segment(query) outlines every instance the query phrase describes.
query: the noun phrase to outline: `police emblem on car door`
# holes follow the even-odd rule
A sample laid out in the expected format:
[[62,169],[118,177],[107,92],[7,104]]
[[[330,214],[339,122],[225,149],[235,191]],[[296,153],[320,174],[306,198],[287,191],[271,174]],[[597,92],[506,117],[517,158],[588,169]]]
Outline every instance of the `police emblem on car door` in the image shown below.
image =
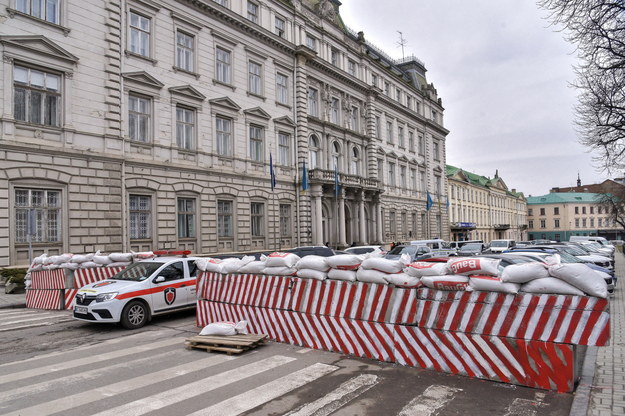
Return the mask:
[[173,304],[176,298],[176,289],[172,287],[171,287],[164,290],[164,299],[166,304],[169,305]]

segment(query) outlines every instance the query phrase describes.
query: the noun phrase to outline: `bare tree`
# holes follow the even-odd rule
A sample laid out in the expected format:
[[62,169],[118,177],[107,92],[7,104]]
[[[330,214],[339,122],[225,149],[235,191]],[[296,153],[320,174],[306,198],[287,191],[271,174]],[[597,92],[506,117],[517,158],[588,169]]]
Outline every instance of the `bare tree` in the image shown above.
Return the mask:
[[603,193],[598,197],[597,201],[602,209],[609,214],[608,218],[607,218],[609,222],[618,224],[622,229],[625,229],[625,195],[617,195],[609,193]]
[[625,167],[625,2],[621,0],[537,0],[538,5],[551,12],[550,19],[554,25],[563,27],[567,39],[577,46],[580,62],[576,69],[578,79],[574,85],[580,90],[579,102],[576,108],[578,130],[581,143],[589,147],[595,155],[595,161],[609,173]]

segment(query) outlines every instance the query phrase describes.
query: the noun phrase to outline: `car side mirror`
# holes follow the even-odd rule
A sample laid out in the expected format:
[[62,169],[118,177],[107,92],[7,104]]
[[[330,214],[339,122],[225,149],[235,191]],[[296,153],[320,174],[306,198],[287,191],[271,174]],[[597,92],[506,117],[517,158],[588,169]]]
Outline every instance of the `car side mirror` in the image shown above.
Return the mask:
[[159,283],[167,281],[165,280],[167,279],[163,276],[158,276],[154,281],[155,283]]

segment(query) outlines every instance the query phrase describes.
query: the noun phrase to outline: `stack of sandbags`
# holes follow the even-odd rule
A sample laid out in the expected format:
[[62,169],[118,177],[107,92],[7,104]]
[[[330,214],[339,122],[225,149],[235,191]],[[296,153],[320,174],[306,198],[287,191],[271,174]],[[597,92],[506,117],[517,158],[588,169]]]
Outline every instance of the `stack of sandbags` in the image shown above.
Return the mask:
[[242,258],[234,257],[221,259],[208,257],[206,258],[198,258],[195,262],[199,269],[204,272],[231,273],[242,273],[240,270],[255,259],[251,256],[246,256]]
[[404,274],[403,269],[410,261],[409,255],[402,255],[400,259],[394,260],[378,257],[370,257],[364,260],[361,265],[356,274],[357,280],[363,282],[387,284],[391,281],[395,281],[400,282],[409,280],[409,276],[389,276],[395,274]]
[[328,273],[328,278],[337,280],[352,281],[350,282],[356,281],[357,275],[357,271],[363,261],[363,257],[352,254],[341,254],[333,256],[327,258],[327,264],[329,265],[330,269]]
[[561,263],[548,266],[548,272],[550,277],[545,277],[532,280],[521,287],[521,291],[536,293],[552,293],[576,295],[583,296],[584,294],[602,298],[607,298],[608,295],[607,284],[602,276],[582,263]]
[[297,272],[295,266],[300,259],[300,257],[293,253],[275,252],[269,254],[265,260],[265,268],[263,271],[264,274],[269,275],[296,276]]
[[433,262],[417,261],[406,265],[403,270],[404,273],[399,275],[392,275],[386,278],[387,282],[402,287],[418,288],[425,284],[420,280],[425,276],[444,276],[450,274],[448,267],[446,262]]
[[327,258],[322,256],[314,255],[309,255],[299,259],[295,265],[297,271],[296,275],[301,278],[307,278],[319,280],[325,280],[328,276],[328,271],[331,269],[327,262]]

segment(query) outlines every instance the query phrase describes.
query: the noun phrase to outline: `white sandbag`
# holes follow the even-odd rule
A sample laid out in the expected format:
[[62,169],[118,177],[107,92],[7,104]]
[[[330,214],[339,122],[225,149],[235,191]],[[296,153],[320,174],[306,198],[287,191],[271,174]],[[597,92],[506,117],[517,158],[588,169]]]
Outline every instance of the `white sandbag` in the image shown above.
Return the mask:
[[43,270],[54,270],[59,268],[59,265],[55,264],[49,264],[47,265],[43,265]]
[[88,261],[86,262],[80,263],[80,268],[82,269],[99,267],[102,266],[92,261]]
[[358,269],[361,264],[363,260],[360,256],[351,254],[339,254],[327,258],[327,264],[331,267],[336,269],[345,270],[354,270]]
[[126,267],[133,263],[130,261],[126,261],[128,262],[115,262],[105,265],[105,267]]
[[94,255],[93,259],[92,261],[97,264],[102,265],[107,265],[113,262],[109,257],[108,255]]
[[240,334],[247,334],[247,321],[239,321],[238,323],[230,322],[224,321],[226,322],[215,322],[207,325],[200,331],[199,335],[219,335],[226,336]]
[[580,263],[564,263],[555,265],[549,267],[549,274],[566,282],[581,290],[591,296],[603,298],[607,298],[608,295],[607,284],[603,277],[584,264]]
[[34,258],[33,260],[33,264],[41,265],[44,264],[44,260],[47,258],[47,254],[45,253],[44,253],[39,256]]
[[406,273],[395,273],[393,274],[387,274],[384,278],[387,283],[394,285],[398,287],[409,288],[417,288],[423,285],[420,281],[420,277],[413,276]]
[[451,259],[447,263],[450,270],[453,274],[467,275],[476,274],[485,275],[483,274],[497,276],[499,273],[499,267],[500,260],[482,257],[462,257]]
[[356,276],[357,272],[354,270],[345,270],[333,268],[328,272],[328,278],[331,279],[337,280],[350,281],[351,282],[356,281]]
[[298,270],[296,275],[301,278],[307,278],[319,280],[323,280],[327,279],[328,276],[327,272],[317,270],[309,269],[302,269]]
[[484,275],[471,275],[469,278],[469,286],[465,289],[468,291],[481,291],[500,292],[514,294],[518,293],[520,287],[520,283],[507,283],[502,281],[502,279],[496,276]]
[[293,253],[275,252],[268,255],[266,261],[266,267],[285,267],[290,268],[294,267],[296,263],[300,260],[300,257]]
[[91,261],[93,257],[93,255],[74,255],[70,260],[70,262],[79,264],[82,263],[89,261]]
[[133,258],[133,257],[132,253],[112,253],[108,255],[111,261],[116,263],[119,262],[131,262]]
[[61,265],[60,263],[59,268],[73,270],[77,270],[79,267],[80,269],[80,264],[76,263],[68,262],[62,264]]
[[262,274],[266,266],[264,261],[252,261],[239,268],[238,273],[243,274]]
[[270,275],[293,276],[297,275],[297,269],[289,267],[277,266],[273,267],[265,267],[263,271],[263,274]]
[[251,262],[255,260],[253,256],[245,256],[241,259],[237,258],[228,258],[223,260],[221,264],[222,266],[222,273],[240,273],[239,271],[242,267]]
[[64,254],[57,256],[56,257],[54,264],[61,265],[61,264],[69,262],[73,256],[73,254],[69,253],[64,253]]
[[135,252],[131,251],[131,253],[134,259],[149,259],[154,257],[154,255],[152,251],[142,252]]
[[403,272],[412,276],[417,277],[427,276],[446,275],[451,274],[446,262],[414,262],[406,265]]
[[38,271],[43,270],[43,265],[41,264],[35,264],[27,271]]
[[384,284],[388,284],[384,277],[389,273],[387,273],[372,269],[366,269],[361,267],[357,270],[356,275],[357,280],[363,282]]
[[222,259],[218,259],[207,257],[209,258],[199,258],[195,260],[195,263],[201,271],[221,273],[222,269]]
[[309,255],[304,257],[303,257],[295,264],[295,268],[299,270],[309,269],[311,270],[315,270],[323,272],[327,272],[330,268],[326,260],[327,258],[322,256],[314,255]]
[[370,257],[362,262],[360,268],[368,270],[375,270],[386,273],[398,273],[403,271],[404,267],[407,263],[403,259],[397,260],[385,259],[387,258]]
[[427,287],[432,289],[447,290],[452,290],[461,291],[465,290],[469,283],[469,277],[462,275],[446,275],[444,276],[423,276],[421,279],[421,283]]
[[53,264],[55,264],[58,257],[59,256],[51,256],[44,258],[42,264],[45,266]]
[[554,277],[548,277],[531,280],[533,281],[522,284],[520,290],[522,292],[547,294],[556,294],[571,295],[584,296],[584,292],[562,280]]
[[526,263],[513,264],[504,268],[501,274],[501,278],[503,282],[518,283],[525,283],[535,279],[549,277],[549,274],[546,265],[540,262],[528,262]]

